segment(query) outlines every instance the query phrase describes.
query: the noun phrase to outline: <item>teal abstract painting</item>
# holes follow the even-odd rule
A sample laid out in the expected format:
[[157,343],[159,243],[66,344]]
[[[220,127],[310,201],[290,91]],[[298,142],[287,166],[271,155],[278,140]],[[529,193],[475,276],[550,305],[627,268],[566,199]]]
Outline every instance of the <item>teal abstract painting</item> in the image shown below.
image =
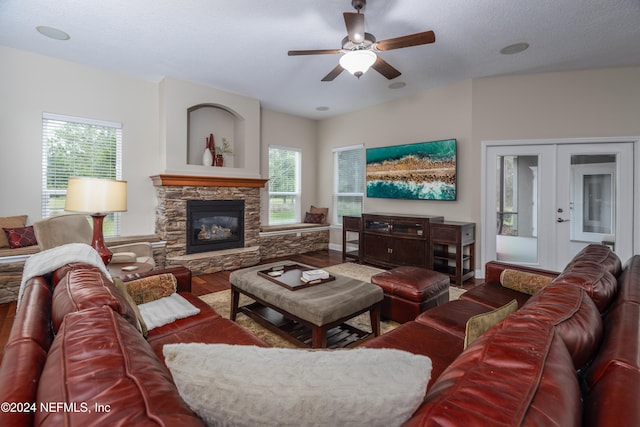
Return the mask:
[[456,139],[444,140],[366,149],[366,181],[367,197],[383,198],[438,200],[456,200],[457,195],[456,188]]

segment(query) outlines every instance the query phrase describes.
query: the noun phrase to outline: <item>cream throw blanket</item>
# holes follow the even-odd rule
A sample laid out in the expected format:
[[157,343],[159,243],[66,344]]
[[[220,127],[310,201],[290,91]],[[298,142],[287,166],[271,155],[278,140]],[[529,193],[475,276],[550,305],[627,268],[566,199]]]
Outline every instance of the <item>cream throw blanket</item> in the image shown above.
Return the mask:
[[113,280],[104,263],[96,250],[87,244],[83,243],[70,243],[47,250],[39,252],[29,257],[25,263],[17,300],[17,307],[19,308],[23,292],[27,281],[31,278],[49,273],[67,264],[77,262],[85,263],[99,268],[104,275],[111,281]]

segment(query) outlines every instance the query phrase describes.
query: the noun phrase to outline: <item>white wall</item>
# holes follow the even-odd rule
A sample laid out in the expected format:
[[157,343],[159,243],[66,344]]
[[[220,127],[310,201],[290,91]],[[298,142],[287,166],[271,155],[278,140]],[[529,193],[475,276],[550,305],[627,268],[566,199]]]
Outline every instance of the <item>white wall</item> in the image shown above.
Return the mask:
[[[379,105],[368,109],[321,121],[318,134],[319,152],[319,170],[332,170],[331,148],[360,143],[372,147],[451,138],[458,139],[458,200],[454,202],[414,201],[375,199],[365,198],[365,211],[419,213],[444,215],[446,219],[476,222],[477,242],[481,237],[481,143],[486,140],[623,136],[640,136],[640,67],[625,68],[549,73],[476,79],[425,92],[414,97]],[[320,203],[331,203],[332,174],[327,173],[318,175]],[[341,235],[333,231],[331,243],[336,244],[341,241]],[[640,155],[636,152],[636,171],[639,167]],[[478,260],[480,245],[476,245],[476,255]],[[636,223],[640,215],[636,206]],[[636,241],[640,240],[636,229]]]
[[154,233],[155,192],[149,177],[160,170],[158,147],[158,89],[156,84],[60,60],[0,46],[0,141],[0,216],[28,214],[28,224],[41,219],[41,179],[42,113],[47,112],[123,123],[123,179],[128,180],[128,212],[122,214],[122,232],[126,235]]

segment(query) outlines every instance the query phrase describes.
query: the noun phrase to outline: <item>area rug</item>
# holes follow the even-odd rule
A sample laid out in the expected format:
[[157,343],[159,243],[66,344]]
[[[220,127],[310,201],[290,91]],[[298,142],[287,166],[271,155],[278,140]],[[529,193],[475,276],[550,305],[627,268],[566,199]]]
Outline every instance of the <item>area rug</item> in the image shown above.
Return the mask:
[[[284,348],[295,348],[295,345],[260,325],[244,314],[240,313],[237,317],[236,322],[243,327],[272,346]],[[344,263],[324,268],[326,270],[333,274],[338,274],[364,281],[369,282],[372,275],[376,274],[385,270],[369,266],[352,263]],[[230,290],[226,290],[200,296],[199,298],[210,306],[223,317],[229,319],[230,315]],[[369,317],[369,313],[364,313],[346,322],[364,331],[371,332]],[[381,323],[381,334],[386,333],[398,327],[399,323],[384,319]],[[450,286],[450,300],[458,299],[461,294],[465,292],[465,289]],[[240,295],[240,306],[251,304],[254,301],[245,295]]]

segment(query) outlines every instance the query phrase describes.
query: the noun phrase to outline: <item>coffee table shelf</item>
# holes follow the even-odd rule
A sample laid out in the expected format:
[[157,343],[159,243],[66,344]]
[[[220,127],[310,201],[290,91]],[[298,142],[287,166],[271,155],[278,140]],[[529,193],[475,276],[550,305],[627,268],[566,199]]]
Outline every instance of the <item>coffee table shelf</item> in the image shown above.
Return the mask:
[[[280,313],[258,302],[239,307],[238,310],[245,314],[264,327],[272,331],[298,347],[309,348],[313,347],[312,336],[312,329],[304,325],[286,317]],[[326,331],[327,348],[333,349],[349,347],[359,342],[372,336],[374,334],[362,330],[346,323],[342,323]]]

